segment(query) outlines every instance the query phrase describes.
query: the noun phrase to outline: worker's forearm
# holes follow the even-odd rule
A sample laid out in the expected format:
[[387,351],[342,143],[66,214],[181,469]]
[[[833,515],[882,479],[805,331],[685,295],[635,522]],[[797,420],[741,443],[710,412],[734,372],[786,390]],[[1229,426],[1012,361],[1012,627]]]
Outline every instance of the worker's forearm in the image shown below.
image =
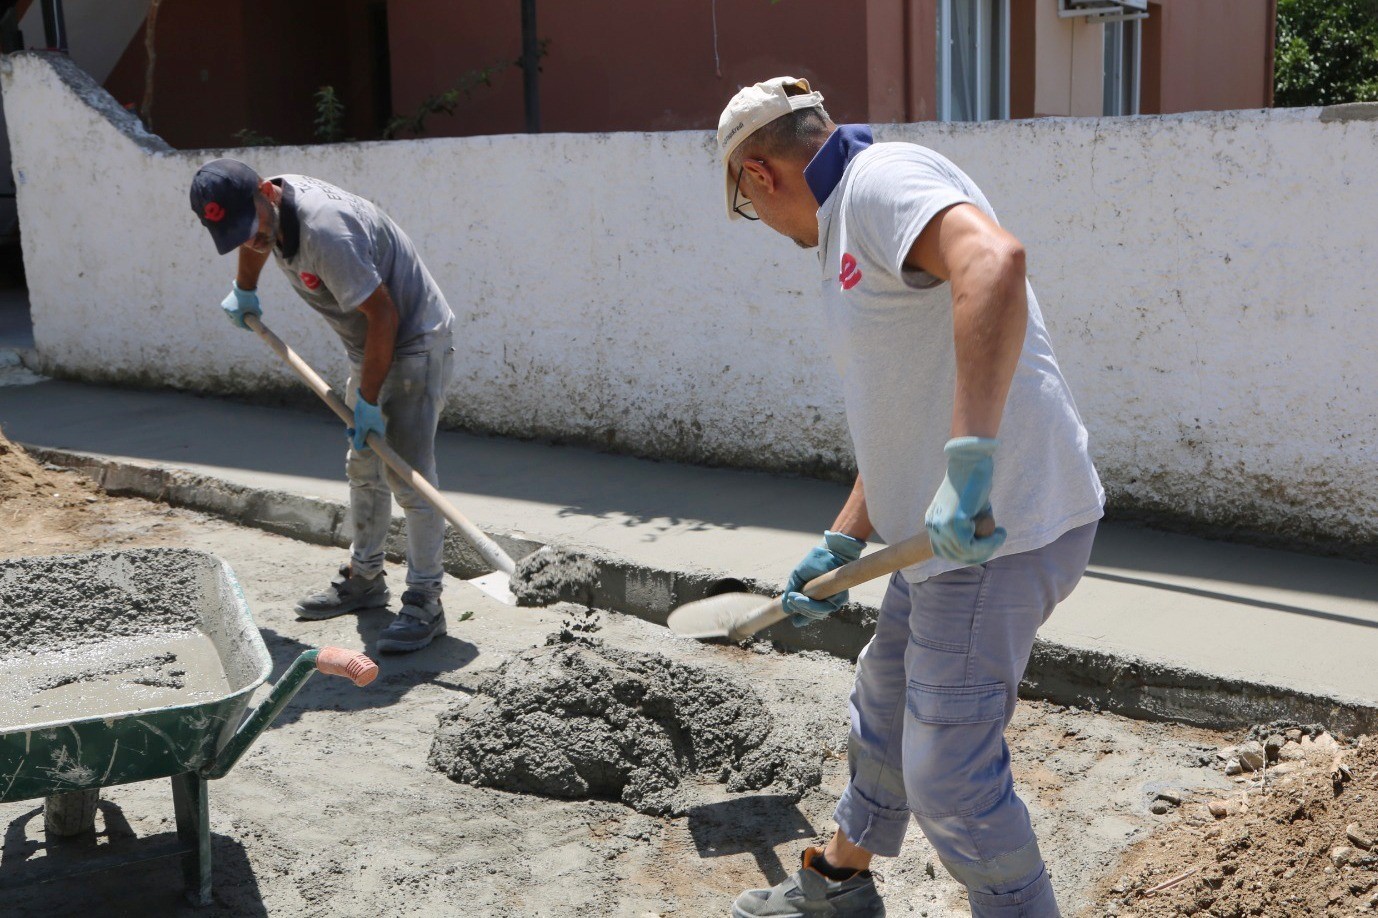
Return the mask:
[[370,403],[377,404],[382,386],[389,372],[394,355],[397,327],[395,323],[370,321],[359,385],[360,394]]
[[238,250],[238,266],[236,282],[241,290],[256,290],[262,269],[271,253],[259,253],[254,251],[247,246],[240,246]]
[[953,275],[954,336],[957,376],[950,436],[996,437],[1007,396],[1024,342],[1028,311],[1023,250],[1018,248],[994,248],[974,258]]
[[832,526],[831,531],[842,533],[862,541],[867,541],[874,532],[869,516],[862,479],[858,474],[851,494]]

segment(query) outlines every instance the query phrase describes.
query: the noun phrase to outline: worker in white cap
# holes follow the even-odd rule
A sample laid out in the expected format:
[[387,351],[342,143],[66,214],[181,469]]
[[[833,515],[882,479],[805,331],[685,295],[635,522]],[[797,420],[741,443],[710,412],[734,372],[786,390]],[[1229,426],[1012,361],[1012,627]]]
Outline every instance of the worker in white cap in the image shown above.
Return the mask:
[[[853,491],[823,539],[790,574],[785,606],[800,627],[840,609],[847,595],[816,601],[798,592],[808,580],[858,557],[873,533],[891,543],[928,531],[935,557],[894,575],[881,605],[874,637],[860,655],[850,704],[849,783],[835,811],[837,830],[823,849],[808,848],[800,870],[773,888],[747,890],[733,903],[735,916],[878,916],[885,911],[869,870],[873,856],[897,856],[910,818],[915,818],[950,874],[966,887],[973,916],[1043,918],[1060,914],[1026,807],[1014,790],[1005,736],[1037,630],[1083,576],[1105,497],[1088,451],[1087,434],[1053,353],[1037,300],[1026,278],[1024,247],[999,222],[977,184],[944,156],[910,142],[875,142],[866,126],[834,124],[806,80],[782,76],[741,90],[723,111],[718,128],[728,218],[758,220],[805,248],[818,248],[823,304],[859,472]],[[987,535],[978,535],[978,522],[992,514],[1000,525]]]

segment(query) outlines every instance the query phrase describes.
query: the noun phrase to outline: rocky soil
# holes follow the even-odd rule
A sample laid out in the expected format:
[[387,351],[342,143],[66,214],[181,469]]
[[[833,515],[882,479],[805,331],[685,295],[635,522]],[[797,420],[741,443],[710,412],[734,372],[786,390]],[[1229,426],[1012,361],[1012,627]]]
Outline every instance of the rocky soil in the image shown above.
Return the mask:
[[1088,915],[1145,916],[1153,915],[1276,916],[1374,914],[1378,909],[1378,744],[1366,737],[1338,741],[1318,725],[1281,723],[1253,728],[1242,743],[1224,748],[1211,757],[1210,766],[1234,782],[1230,793],[1183,796],[1180,801],[1158,801],[1173,811],[1168,827],[1134,846],[1098,887]]

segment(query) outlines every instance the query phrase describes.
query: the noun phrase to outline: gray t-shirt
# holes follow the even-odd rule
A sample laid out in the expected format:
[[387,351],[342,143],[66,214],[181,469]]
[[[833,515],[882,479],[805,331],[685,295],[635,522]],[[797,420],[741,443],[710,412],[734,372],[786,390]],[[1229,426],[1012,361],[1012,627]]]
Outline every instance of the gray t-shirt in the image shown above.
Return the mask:
[[[924,532],[924,514],[945,474],[944,444],[949,437],[956,376],[951,290],[931,275],[906,269],[903,261],[927,223],[947,206],[970,203],[995,220],[995,213],[973,181],[948,160],[931,150],[909,143],[877,143],[855,155],[818,213],[822,283],[834,360],[842,377],[847,418],[872,522],[882,538],[891,543]],[[1028,318],[1025,340],[1002,417],[991,501],[996,522],[1008,530],[1008,540],[996,556],[1030,551],[1102,516],[1104,493],[1088,452],[1087,434],[1053,352],[1033,288],[1026,283]],[[903,570],[911,583],[963,565],[940,558]]]
[[307,176],[290,174],[271,179],[284,190],[281,211],[283,240],[274,250],[275,258],[294,290],[331,325],[343,342],[351,360],[357,364],[363,360],[368,320],[358,307],[384,283],[400,315],[394,354],[402,356],[424,352],[435,336],[450,329],[454,315],[407,235],[377,205],[328,183]]

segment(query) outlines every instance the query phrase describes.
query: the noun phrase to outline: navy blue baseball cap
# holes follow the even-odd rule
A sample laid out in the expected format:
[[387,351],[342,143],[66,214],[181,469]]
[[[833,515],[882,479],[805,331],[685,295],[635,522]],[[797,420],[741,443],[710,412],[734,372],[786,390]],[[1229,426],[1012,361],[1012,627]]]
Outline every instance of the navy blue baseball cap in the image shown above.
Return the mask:
[[233,159],[223,158],[211,161],[200,167],[193,180],[190,193],[191,208],[210,232],[219,254],[224,255],[248,241],[254,233],[257,214],[254,197],[259,188],[261,181],[257,173],[245,163]]

